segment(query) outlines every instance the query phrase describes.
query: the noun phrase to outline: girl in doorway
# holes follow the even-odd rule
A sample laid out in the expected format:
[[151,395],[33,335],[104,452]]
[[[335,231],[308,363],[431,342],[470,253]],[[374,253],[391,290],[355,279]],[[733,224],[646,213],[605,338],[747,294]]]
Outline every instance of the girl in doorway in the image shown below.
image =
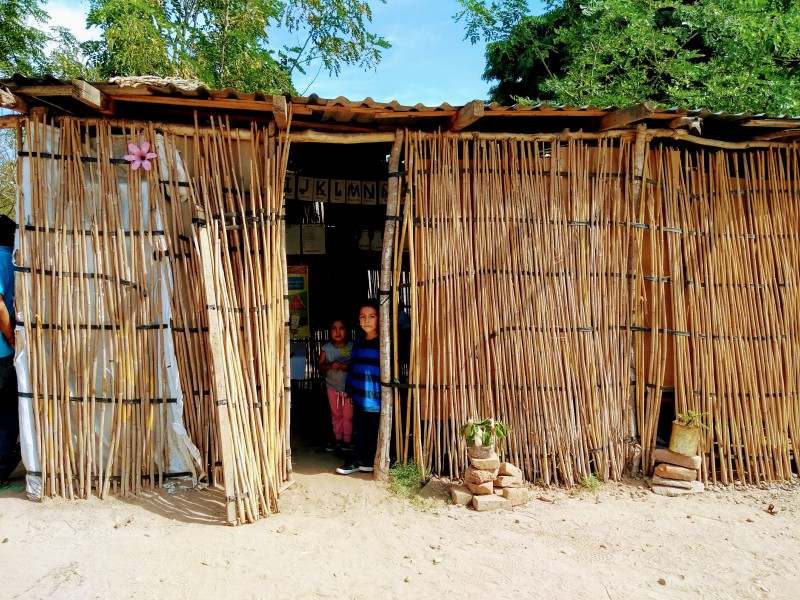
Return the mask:
[[331,412],[333,429],[335,441],[327,444],[326,451],[352,451],[353,407],[352,400],[348,398],[345,392],[345,383],[353,346],[352,342],[347,341],[347,331],[343,320],[334,320],[330,327],[330,340],[323,345],[318,361],[318,369],[325,374],[326,390]]
[[353,435],[354,449],[352,459],[346,460],[344,465],[336,469],[337,473],[345,475],[357,472],[372,472],[375,458],[380,417],[381,399],[379,338],[379,306],[377,300],[369,299],[361,305],[359,312],[359,324],[364,333],[363,338],[358,340],[353,347],[350,368],[347,378],[346,390],[353,403],[353,412],[354,428]]

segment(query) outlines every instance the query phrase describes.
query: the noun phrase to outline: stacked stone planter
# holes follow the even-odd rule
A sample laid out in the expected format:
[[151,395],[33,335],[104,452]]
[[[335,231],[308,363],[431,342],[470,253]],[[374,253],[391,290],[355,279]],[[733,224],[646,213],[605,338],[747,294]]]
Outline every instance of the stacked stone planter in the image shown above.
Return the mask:
[[468,452],[470,464],[465,474],[465,485],[459,485],[451,487],[451,498],[455,504],[470,505],[479,511],[483,511],[503,509],[507,510],[514,506],[522,505],[528,502],[529,495],[523,479],[521,470],[513,464],[500,461],[493,447],[469,447]]
[[701,464],[701,459],[699,455],[688,456],[666,449],[655,449],[654,458],[656,465],[652,479],[651,486],[654,493],[667,496],[674,496],[697,493],[704,491],[704,484],[698,480],[699,471]]

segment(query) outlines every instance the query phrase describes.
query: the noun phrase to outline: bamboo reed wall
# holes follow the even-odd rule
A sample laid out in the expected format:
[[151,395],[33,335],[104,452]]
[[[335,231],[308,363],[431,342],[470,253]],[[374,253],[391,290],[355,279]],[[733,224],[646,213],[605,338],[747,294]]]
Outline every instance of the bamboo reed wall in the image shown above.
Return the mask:
[[412,215],[417,221],[412,240],[412,311],[417,316],[412,341],[411,381],[416,384],[412,442],[429,467],[459,475],[468,463],[457,429],[471,416],[492,415],[510,425],[515,432],[508,442],[507,455],[531,479],[574,485],[582,474],[596,472],[604,478],[620,478],[624,465],[630,389],[631,334],[626,328],[630,301],[626,292],[629,211],[631,143],[601,140],[596,148],[574,140],[570,142],[504,140],[471,142],[444,135],[411,135],[407,158]]
[[663,360],[668,350],[673,357],[671,376],[677,411],[692,409],[706,414],[709,428],[705,436],[703,473],[706,480],[750,483],[791,478],[794,449],[800,430],[798,391],[800,339],[798,293],[800,270],[800,170],[796,145],[745,152],[690,150],[653,146],[648,164],[654,183],[646,217],[652,244],[651,308],[643,311],[650,319],[652,355],[644,376],[648,383],[641,421],[642,440],[652,438],[655,430],[654,413],[664,379]]
[[[703,479],[754,482],[791,476],[794,443],[800,431],[798,273],[800,269],[800,170],[796,146],[747,151],[680,149],[636,134],[560,138],[550,135],[467,139],[457,135],[410,133],[405,138],[406,187],[394,218],[404,219],[395,244],[395,290],[405,279],[399,248],[409,247],[408,304],[412,322],[408,403],[395,394],[396,444],[401,459],[414,457],[436,471],[459,475],[468,464],[458,427],[471,416],[495,416],[513,427],[504,452],[532,481],[571,485],[587,474],[619,480],[637,435],[646,469],[650,467],[663,391],[674,392],[676,409],[708,413]],[[174,412],[181,402],[169,394],[168,378],[177,364],[186,430],[199,452],[180,450],[194,478],[204,469],[225,485],[228,522],[248,522],[277,509],[278,489],[290,477],[286,279],[282,187],[289,146],[268,130],[235,131],[222,122],[180,137],[142,123],[88,125],[66,117],[55,127],[35,117],[24,128],[27,154],[19,175],[31,184],[19,237],[17,311],[21,313],[43,493],[71,497],[135,493],[164,481],[174,454]],[[127,140],[159,140],[155,170],[133,172],[120,158]]]
[[[285,266],[282,188],[288,149],[262,128],[243,136],[218,122],[213,129],[196,129],[195,135],[173,136],[140,122],[117,126],[101,121],[89,127],[75,119],[61,118],[57,126],[33,117],[24,129],[27,152],[21,174],[32,186],[18,213],[27,219],[20,228],[16,303],[22,318],[43,495],[80,496],[137,493],[162,482],[169,472],[175,426],[166,409],[181,401],[167,396],[167,378],[177,367],[184,404],[183,417],[192,442],[182,452],[194,453],[191,476],[199,477],[206,468],[225,485],[228,522],[248,522],[276,510],[279,486],[290,477],[286,362]],[[127,142],[148,139],[159,153],[153,171],[133,171],[121,158]]]
[[800,231],[797,147],[760,149],[747,152],[681,149],[632,135],[560,141],[551,136],[466,140],[456,135],[411,134],[407,149],[408,190],[402,210],[411,249],[411,311],[414,318],[410,367],[411,403],[397,414],[401,457],[414,456],[435,471],[458,475],[468,465],[457,428],[470,417],[492,415],[514,429],[505,449],[508,459],[522,466],[528,480],[571,485],[591,472],[605,479],[620,479],[635,436],[641,441],[645,470],[650,469],[663,390],[674,391],[676,409],[705,412],[710,426],[704,445],[703,479],[751,482],[791,477],[792,442],[798,436],[798,290]]

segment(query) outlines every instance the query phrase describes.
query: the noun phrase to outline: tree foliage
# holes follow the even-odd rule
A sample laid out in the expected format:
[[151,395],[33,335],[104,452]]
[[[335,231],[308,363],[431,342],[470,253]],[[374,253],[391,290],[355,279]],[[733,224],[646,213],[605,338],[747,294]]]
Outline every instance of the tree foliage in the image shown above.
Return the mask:
[[[559,103],[625,106],[650,99],[663,104],[733,111],[762,111],[778,114],[800,114],[800,3],[792,0],[597,0],[551,2],[543,15],[519,14],[519,0],[503,0],[488,4],[480,0],[459,0],[464,9],[457,17],[465,20],[467,37],[475,40],[475,33],[488,40],[485,80],[497,82],[491,89],[492,99],[506,104],[521,98]],[[491,18],[502,11],[516,10],[517,19],[509,24]]]
[[[27,76],[39,76],[46,73],[59,77],[87,77],[93,74],[91,70],[83,64],[78,42],[70,32],[60,27],[46,28],[49,18],[40,0],[0,0],[0,77],[10,77],[16,74]],[[16,159],[15,132],[9,129],[0,130],[0,214],[6,214],[13,217],[16,198]]]
[[0,5],[0,77],[10,77],[16,74],[28,76],[39,76],[46,74],[67,78],[90,78],[97,73],[87,64],[79,43],[71,32],[65,28],[57,26],[49,26],[49,16],[42,6],[41,0],[1,0]]
[[5,214],[14,219],[16,198],[16,182],[15,139],[15,131],[7,129],[5,130],[0,130],[0,214]]
[[44,24],[47,20],[47,14],[41,7],[41,0],[3,0],[0,4],[0,76],[7,77],[17,73],[29,75],[40,72],[46,63],[44,49],[47,39],[47,35],[33,24]]
[[[87,24],[100,26],[104,37],[85,46],[105,77],[112,75],[152,75],[196,78],[214,88],[232,87],[245,91],[261,90],[276,93],[292,90],[291,73],[296,68],[300,70],[311,61],[318,60],[331,72],[337,72],[343,64],[371,67],[379,63],[381,50],[388,47],[388,42],[366,30],[372,16],[369,2],[358,0],[92,0]],[[301,45],[276,51],[270,47],[269,31],[276,26],[282,26],[293,32],[305,32],[305,42]]]

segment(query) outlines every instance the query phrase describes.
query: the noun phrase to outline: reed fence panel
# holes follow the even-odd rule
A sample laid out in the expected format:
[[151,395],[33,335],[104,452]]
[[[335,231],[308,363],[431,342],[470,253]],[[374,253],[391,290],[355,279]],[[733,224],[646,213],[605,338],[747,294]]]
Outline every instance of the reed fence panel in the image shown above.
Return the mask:
[[[19,238],[17,305],[21,323],[30,399],[43,494],[67,497],[135,493],[159,484],[168,476],[191,475],[196,482],[207,466],[212,476],[225,483],[228,522],[249,522],[276,510],[280,486],[291,477],[288,438],[286,274],[282,187],[289,147],[260,127],[242,135],[222,123],[180,137],[158,130],[151,124],[94,122],[89,126],[76,119],[62,118],[57,124],[35,117],[24,127],[26,154],[19,175],[31,184],[17,213],[24,219]],[[122,157],[129,141],[149,140],[158,154],[152,170],[133,170]],[[174,473],[174,464],[182,464],[188,472]]]
[[705,414],[709,427],[703,443],[703,478],[711,481],[751,483],[791,478],[794,445],[798,434],[798,350],[798,267],[800,263],[800,229],[798,152],[795,146],[747,151],[659,149],[656,159],[665,175],[660,200],[672,247],[668,275],[673,288],[671,333],[675,334],[675,411],[691,409]]
[[411,284],[414,319],[411,355],[412,409],[406,417],[419,458],[434,470],[460,474],[468,462],[458,428],[470,417],[493,416],[509,424],[514,431],[506,445],[506,457],[521,466],[530,480],[573,485],[583,476],[595,473],[604,479],[620,477],[625,463],[631,389],[629,372],[632,343],[627,280],[631,141],[570,142],[502,140],[459,140],[457,136],[412,134],[407,156],[409,217],[413,217]]

